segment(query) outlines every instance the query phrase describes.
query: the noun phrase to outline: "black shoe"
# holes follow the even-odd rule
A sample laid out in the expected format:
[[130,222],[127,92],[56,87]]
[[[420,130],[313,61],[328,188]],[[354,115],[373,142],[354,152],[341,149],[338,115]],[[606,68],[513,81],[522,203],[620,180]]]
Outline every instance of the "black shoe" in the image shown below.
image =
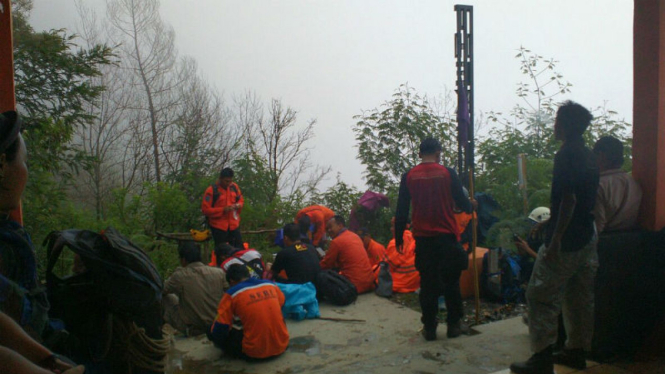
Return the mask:
[[433,341],[437,339],[436,330],[436,328],[432,329],[430,329],[423,327],[422,332],[422,334],[426,341]]
[[554,374],[554,367],[552,359],[552,348],[550,346],[544,350],[533,355],[526,362],[517,362],[510,365],[510,369],[513,373],[520,374]]
[[584,350],[580,349],[575,349],[567,350],[565,349],[552,355],[552,359],[554,363],[580,370],[586,369],[587,365],[586,366],[585,354]]
[[467,336],[469,333],[469,327],[461,323],[461,321],[456,322],[458,323],[451,323],[447,325],[447,337],[450,338],[454,338],[458,337],[462,334],[466,334]]

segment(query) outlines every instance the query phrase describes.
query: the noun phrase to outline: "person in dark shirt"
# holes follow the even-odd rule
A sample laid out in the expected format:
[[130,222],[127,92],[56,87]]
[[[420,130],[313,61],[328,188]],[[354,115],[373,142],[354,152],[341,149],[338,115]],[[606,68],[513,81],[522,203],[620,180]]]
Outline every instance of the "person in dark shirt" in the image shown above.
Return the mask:
[[550,209],[546,207],[537,207],[528,215],[528,222],[534,227],[525,239],[515,235],[514,238],[514,243],[518,251],[519,256],[520,274],[520,284],[528,284],[532,271],[535,259],[537,258],[537,253],[543,244],[542,234],[536,229],[537,225],[547,221],[550,217]]
[[[597,236],[594,221],[593,210],[599,182],[599,174],[594,155],[585,145],[582,136],[593,117],[587,108],[568,100],[559,107],[555,121],[554,132],[556,139],[564,142],[555,156],[551,192],[551,218],[542,226],[545,231],[545,247],[538,252],[527,291],[529,330],[533,355],[528,361],[513,363],[510,368],[516,374],[553,373],[553,362],[577,369],[585,369],[585,350],[589,350],[593,334],[594,290],[594,279],[598,263],[596,249]],[[564,350],[556,355],[551,354],[557,338],[557,317],[562,310],[568,338]]]
[[407,223],[410,207],[413,207],[412,222],[413,234],[416,244],[415,251],[416,255],[415,264],[421,276],[421,288],[419,299],[422,311],[423,334],[426,340],[436,340],[438,305],[438,296],[444,295],[448,312],[447,317],[447,335],[450,339],[458,336],[465,330],[460,321],[463,314],[459,280],[462,269],[462,261],[467,259],[466,254],[458,244],[460,235],[453,211],[455,207],[470,214],[473,209],[470,200],[465,197],[461,183],[455,171],[440,164],[442,147],[438,139],[426,138],[420,145],[420,155],[422,162],[403,175],[400,185],[395,224],[395,242],[397,251],[403,254],[403,234]]
[[[319,259],[318,255],[313,245],[301,242],[299,226],[293,223],[289,223],[283,227],[284,237],[284,248],[277,255],[271,270],[274,280],[283,283],[290,283],[303,284],[309,282],[314,283],[320,270]],[[286,274],[286,278],[280,277],[279,274],[283,270]]]

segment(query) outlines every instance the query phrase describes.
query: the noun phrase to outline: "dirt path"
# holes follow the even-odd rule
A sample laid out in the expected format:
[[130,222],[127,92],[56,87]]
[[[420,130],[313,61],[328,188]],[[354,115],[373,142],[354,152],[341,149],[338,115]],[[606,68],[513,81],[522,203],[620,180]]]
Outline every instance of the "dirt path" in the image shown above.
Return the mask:
[[419,314],[409,308],[371,294],[360,295],[357,302],[347,307],[321,306],[321,316],[345,319],[358,319],[366,322],[342,322],[323,320],[287,321],[291,338],[290,347],[284,355],[270,362],[249,364],[243,361],[227,359],[203,337],[187,338],[176,338],[174,350],[170,358],[171,367],[169,373],[277,373],[281,374],[294,373],[435,373],[443,371],[454,373],[491,373],[507,368],[511,361],[529,356],[527,329],[522,323],[520,317],[476,327],[479,334],[452,339],[445,338],[445,325],[440,326],[437,341],[427,343],[418,332],[420,328]]

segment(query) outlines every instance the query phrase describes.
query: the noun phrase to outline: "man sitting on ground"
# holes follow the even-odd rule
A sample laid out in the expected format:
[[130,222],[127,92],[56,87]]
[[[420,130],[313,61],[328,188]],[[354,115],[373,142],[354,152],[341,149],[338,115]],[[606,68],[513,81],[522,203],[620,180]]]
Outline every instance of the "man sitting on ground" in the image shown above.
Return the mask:
[[225,273],[221,269],[207,266],[201,262],[201,251],[197,244],[191,241],[181,241],[178,248],[179,258],[181,264],[167,280],[163,289],[164,297],[164,318],[166,323],[188,336],[192,336],[205,333],[209,328],[216,315],[216,307],[224,292],[229,286],[225,278]]
[[[283,227],[284,237],[284,247],[277,255],[271,270],[273,274],[273,279],[277,282],[303,284],[309,282],[315,283],[316,278],[320,270],[319,259],[318,255],[314,247],[310,244],[303,243],[300,238],[299,226],[293,223],[289,223]],[[285,278],[278,274],[283,271],[287,274]]]
[[613,231],[633,229],[637,226],[637,221],[642,195],[641,188],[631,175],[621,170],[624,161],[623,148],[621,141],[611,136],[606,136],[600,138],[595,144],[593,150],[599,170],[600,178],[594,211],[595,222],[598,233]]
[[373,239],[367,227],[362,227],[356,232],[362,241],[368,257],[371,266],[373,267],[377,264],[385,259],[385,254],[386,250],[384,246],[374,240]]
[[336,269],[353,283],[357,290],[358,294],[370,291],[374,289],[374,278],[371,266],[362,241],[359,236],[346,229],[345,221],[341,216],[335,215],[326,224],[328,235],[333,238],[325,255],[320,263],[321,269]]
[[254,249],[242,249],[236,248],[227,243],[224,243],[215,249],[217,262],[220,268],[226,272],[232,264],[239,264],[247,267],[251,277],[253,278],[262,279],[265,268],[265,265],[262,259],[262,255]]
[[286,349],[289,342],[289,335],[282,314],[281,308],[284,304],[285,297],[278,287],[270,281],[250,278],[248,267],[233,263],[228,269],[226,277],[231,287],[224,295],[219,304],[217,317],[211,327],[208,337],[215,345],[230,356],[248,359],[265,359],[281,355]]

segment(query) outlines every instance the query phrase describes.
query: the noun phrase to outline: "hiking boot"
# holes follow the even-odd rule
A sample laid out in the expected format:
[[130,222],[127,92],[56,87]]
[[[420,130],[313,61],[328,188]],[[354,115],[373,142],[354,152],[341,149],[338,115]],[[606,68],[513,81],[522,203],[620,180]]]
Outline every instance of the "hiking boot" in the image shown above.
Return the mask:
[[422,334],[426,341],[433,341],[437,339],[436,331],[436,327],[432,329],[429,329],[425,327],[423,327],[422,332]]
[[554,367],[552,359],[552,347],[550,346],[544,350],[533,355],[526,362],[516,362],[510,365],[510,369],[513,373],[520,374],[554,374]]
[[583,349],[574,349],[568,350],[564,349],[563,351],[557,352],[552,355],[552,359],[554,363],[580,370],[587,368],[585,357],[585,353]]
[[461,321],[459,321],[455,323],[449,323],[447,326],[447,337],[450,338],[454,338],[458,337],[462,334],[468,335],[469,333],[469,327],[461,323]]

